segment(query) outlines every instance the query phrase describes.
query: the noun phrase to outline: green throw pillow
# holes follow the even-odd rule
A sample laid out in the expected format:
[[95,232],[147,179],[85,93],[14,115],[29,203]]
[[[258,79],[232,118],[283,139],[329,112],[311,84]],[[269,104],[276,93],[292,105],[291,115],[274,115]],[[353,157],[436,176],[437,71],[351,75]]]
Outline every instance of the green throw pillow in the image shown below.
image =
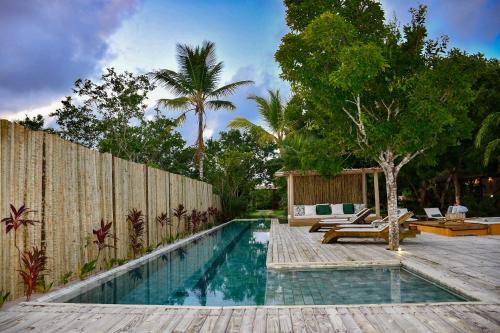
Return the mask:
[[323,204],[325,205],[316,205],[316,214],[319,215],[331,215],[332,211],[331,210],[331,206],[327,204]]
[[350,203],[346,203],[344,204],[343,205],[343,210],[344,214],[354,214],[355,210],[354,208],[354,204]]

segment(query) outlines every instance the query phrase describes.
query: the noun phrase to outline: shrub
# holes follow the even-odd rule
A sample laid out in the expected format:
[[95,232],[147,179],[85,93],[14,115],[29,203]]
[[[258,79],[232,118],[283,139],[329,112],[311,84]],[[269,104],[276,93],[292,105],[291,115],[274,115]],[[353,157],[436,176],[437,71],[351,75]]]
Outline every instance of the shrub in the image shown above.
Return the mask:
[[16,209],[14,205],[10,203],[10,216],[0,220],[0,223],[5,223],[6,229],[6,235],[12,230],[14,231],[14,245],[18,251],[20,262],[21,264],[21,251],[17,244],[17,230],[22,226],[26,227],[29,225],[34,225],[34,223],[38,223],[39,221],[26,218],[29,213],[36,212],[31,210],[23,204],[19,209]]
[[168,225],[169,227],[169,234],[171,237],[172,233],[172,225],[170,217],[165,213],[162,213],[156,217],[156,221],[161,227],[161,234],[162,244],[166,243],[165,242],[166,236],[164,233],[163,229]]
[[62,275],[61,280],[60,278],[60,283],[64,285],[68,283],[70,279],[73,274],[73,272],[69,271]]
[[176,235],[180,234],[179,233],[179,227],[181,223],[181,219],[187,219],[187,212],[185,209],[184,205],[180,204],[175,208],[173,210],[173,216],[177,218],[178,222],[177,226]]
[[92,242],[97,245],[98,249],[98,253],[96,259],[96,261],[99,257],[102,250],[108,247],[110,248],[114,248],[114,246],[112,245],[106,244],[106,240],[110,238],[112,239],[116,239],[116,238],[111,232],[112,222],[106,223],[105,224],[104,219],[101,219],[100,226],[98,229],[93,229],[93,235],[94,233],[96,239]]
[[134,257],[140,254],[143,246],[143,239],[144,229],[145,225],[144,216],[140,210],[133,209],[129,211],[127,216],[127,220],[130,224],[130,245],[132,249]]
[[3,305],[7,300],[10,295],[10,292],[5,292],[2,290],[0,290],[0,307],[1,309]]
[[82,280],[86,278],[89,273],[93,271],[96,267],[97,263],[97,260],[95,259],[84,264],[79,270],[79,278]]
[[29,301],[33,292],[36,291],[39,280],[40,275],[45,269],[47,258],[43,250],[39,250],[37,247],[33,247],[31,251],[25,251],[21,259],[23,267],[24,266],[23,270],[19,271],[25,286],[25,294],[28,301]]

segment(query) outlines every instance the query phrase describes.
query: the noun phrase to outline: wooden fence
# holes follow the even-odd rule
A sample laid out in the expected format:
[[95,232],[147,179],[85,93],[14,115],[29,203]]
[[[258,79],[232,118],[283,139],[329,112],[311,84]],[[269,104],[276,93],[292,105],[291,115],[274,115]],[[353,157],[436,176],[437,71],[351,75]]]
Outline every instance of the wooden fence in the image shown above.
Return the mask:
[[[183,225],[178,226],[175,217],[173,227],[162,230],[155,219],[163,211],[172,216],[172,209],[182,203],[188,211],[193,209],[204,210],[211,206],[220,208],[220,198],[212,192],[212,186],[206,183],[104,154],[61,139],[55,135],[27,130],[16,124],[0,119],[0,218],[10,216],[9,203],[17,208],[23,204],[36,211],[28,216],[41,222],[18,230],[17,245],[22,252],[34,246],[45,248],[48,259],[46,280],[58,285],[62,276],[68,272],[76,273],[83,264],[95,258],[96,250],[92,243],[92,230],[97,227],[102,219],[113,222],[113,231],[117,238],[114,248],[106,249],[104,255],[108,258],[126,258],[130,256],[128,228],[125,216],[132,207],[144,212],[146,224],[144,240],[146,245],[157,245],[165,233],[183,231]],[[17,250],[14,244],[14,232],[5,233],[5,227],[2,223],[0,235],[0,290],[11,292],[11,297],[17,297],[23,294],[23,286],[17,271],[20,267]]]

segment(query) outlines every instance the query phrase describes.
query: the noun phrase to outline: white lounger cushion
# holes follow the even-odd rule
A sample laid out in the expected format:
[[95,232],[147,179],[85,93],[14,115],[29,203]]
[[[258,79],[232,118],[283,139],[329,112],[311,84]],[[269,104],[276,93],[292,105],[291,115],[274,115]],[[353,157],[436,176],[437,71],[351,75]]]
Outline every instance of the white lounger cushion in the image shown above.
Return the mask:
[[444,218],[444,217],[439,209],[440,208],[424,208],[424,212],[425,211],[427,216],[433,218]]
[[343,228],[340,230],[338,231],[347,232],[379,232],[387,228],[388,226],[388,224],[386,224],[378,228],[357,228],[359,227],[353,228]]

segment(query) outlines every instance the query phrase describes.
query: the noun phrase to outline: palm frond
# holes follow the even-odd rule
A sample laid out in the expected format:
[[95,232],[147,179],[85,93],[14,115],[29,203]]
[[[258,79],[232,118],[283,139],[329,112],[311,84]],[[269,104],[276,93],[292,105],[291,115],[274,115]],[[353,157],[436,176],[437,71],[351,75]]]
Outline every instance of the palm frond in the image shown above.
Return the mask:
[[191,107],[192,106],[188,97],[179,97],[177,98],[170,99],[166,98],[160,99],[156,102],[158,107],[163,107],[174,110],[185,110]]
[[[499,149],[500,149],[500,139],[495,139],[491,141],[486,145],[486,146],[484,154],[484,158],[483,162],[485,166],[487,166],[492,156],[492,154]],[[496,157],[498,158],[498,154]]]
[[275,132],[280,132],[283,128],[284,112],[284,108],[283,104],[279,95],[279,91],[268,90],[270,97],[269,99],[260,96],[252,95],[247,98],[253,100],[257,103],[259,113],[264,119]]
[[150,73],[150,74],[156,82],[165,87],[177,95],[186,95],[191,93],[192,91],[190,88],[189,83],[183,75],[171,70],[165,69],[154,72]]
[[490,114],[483,120],[483,121],[479,130],[476,136],[476,140],[475,141],[476,147],[480,147],[482,143],[493,129],[494,128],[499,126],[500,124],[500,112],[495,112]]
[[211,96],[216,98],[233,94],[236,90],[238,88],[245,85],[253,84],[254,82],[255,81],[247,80],[242,80],[244,81],[239,81],[228,84],[217,89],[211,92],[210,95]]
[[236,117],[229,122],[228,127],[234,129],[241,129],[253,133],[257,136],[259,143],[263,144],[276,142],[277,138],[272,134],[268,132],[260,126],[253,123],[247,119],[242,117]]
[[207,108],[214,110],[226,109],[231,111],[236,109],[236,107],[233,103],[229,101],[219,100],[209,100],[211,101],[207,101],[206,104]]

